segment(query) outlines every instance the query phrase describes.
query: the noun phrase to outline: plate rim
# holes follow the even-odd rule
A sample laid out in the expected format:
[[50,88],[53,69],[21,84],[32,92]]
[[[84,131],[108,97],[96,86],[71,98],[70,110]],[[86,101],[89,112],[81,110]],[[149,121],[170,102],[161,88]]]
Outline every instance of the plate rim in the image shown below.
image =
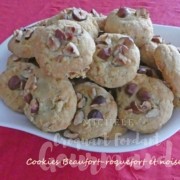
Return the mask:
[[[154,146],[164,141],[176,133],[180,130],[180,127],[177,126],[176,130],[174,130],[173,134],[171,131],[170,135],[164,138],[162,138],[158,141],[155,143],[150,144],[142,147],[142,145],[141,144],[137,145],[134,146],[134,148],[128,149],[126,147],[126,151],[122,150],[118,145],[118,147],[102,146],[104,147],[98,146],[83,146],[79,147],[78,143],[76,147],[72,144],[69,145],[68,143],[67,147],[71,147],[72,148],[77,149],[77,148],[81,150],[93,152],[100,153],[122,153],[135,151],[140,150],[142,150],[146,148]],[[15,129],[26,133],[32,134],[39,137],[55,142],[52,138],[52,133],[47,133],[40,130],[34,126],[36,133],[36,134],[29,130],[23,129],[20,127],[13,126],[15,127],[13,127],[8,124],[3,124],[0,119],[0,126],[7,128]],[[179,30],[180,32],[180,27],[174,26],[165,25],[157,24],[153,24],[155,28],[169,28],[175,30]],[[0,51],[3,46],[6,46],[6,50],[7,48],[7,44],[10,39],[13,36],[11,35],[0,44]],[[61,142],[57,142],[63,146],[66,145]],[[28,26],[30,26],[34,24],[34,23],[30,25]],[[179,111],[180,109],[176,110]],[[62,139],[66,140],[65,138]],[[0,101],[2,101],[1,99]]]

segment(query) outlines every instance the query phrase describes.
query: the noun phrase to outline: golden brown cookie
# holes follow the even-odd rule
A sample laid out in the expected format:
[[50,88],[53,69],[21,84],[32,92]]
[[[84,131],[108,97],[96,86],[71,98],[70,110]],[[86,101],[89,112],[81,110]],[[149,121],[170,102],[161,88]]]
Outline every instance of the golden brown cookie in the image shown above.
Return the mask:
[[1,98],[7,106],[11,108],[12,110],[23,113],[23,109],[25,105],[25,102],[23,97],[23,93],[24,87],[29,77],[34,71],[34,70],[38,68],[32,64],[28,63],[19,62],[14,66],[4,71],[0,76],[0,96]]
[[70,124],[73,118],[76,111],[77,99],[75,92],[69,80],[54,79],[45,75],[40,71],[36,71],[28,80],[25,87],[24,98],[26,102],[25,109],[24,107],[24,112],[28,119],[37,127],[43,131],[50,132],[54,132],[62,130],[67,128]]
[[156,64],[158,68],[161,72],[164,79],[168,84],[172,90],[176,98],[175,104],[177,105],[180,97],[180,58],[180,54],[176,47],[172,45],[161,44],[156,48],[155,53],[154,55]]
[[37,61],[43,71],[47,74],[56,78],[71,78],[85,76],[90,64],[92,63],[92,57],[95,50],[95,45],[94,41],[90,35],[80,25],[75,22],[68,20],[59,20],[58,23],[50,26],[37,28],[34,33],[37,39],[34,45],[34,54]]
[[150,41],[153,35],[153,28],[152,23],[147,10],[143,8],[135,9],[133,9],[125,7],[121,7],[121,8],[113,10],[112,13],[111,11],[107,17],[107,18],[105,26],[105,32],[113,33],[117,33],[124,34],[131,36],[138,47],[140,47],[146,43]]
[[155,64],[154,54],[155,50],[159,44],[165,43],[164,42],[162,38],[163,37],[157,36],[153,36],[153,37],[150,42],[149,42],[145,44],[140,48],[141,60],[144,63],[148,66],[152,68],[157,69],[156,62]]
[[123,87],[118,89],[117,92],[118,115],[118,116],[121,121],[123,125],[129,129],[135,131],[142,133],[151,133],[155,132],[161,128],[170,119],[173,112],[173,101],[174,97],[171,91],[160,79],[152,78],[142,74],[138,74],[135,79]]
[[97,23],[95,18],[93,18],[91,14],[84,10],[80,8],[71,7],[73,8],[68,8],[61,11],[56,15],[45,20],[43,20],[37,24],[39,25],[48,26],[54,24],[55,24],[60,20],[69,20],[77,22],[80,25],[91,35],[94,40],[98,35],[99,27]]
[[87,77],[98,84],[105,87],[110,88],[114,88],[119,87],[124,85],[130,81],[136,76],[140,61],[140,55],[139,50],[133,41],[130,37],[125,35],[105,33],[98,38],[97,38],[96,42],[97,46],[96,47],[96,51],[94,54],[93,58],[93,62],[90,66],[90,68],[88,72],[87,73]]
[[98,137],[104,136],[111,131],[113,125],[116,121],[117,115],[117,106],[111,94],[101,87],[93,83],[89,82],[84,82],[86,83],[81,83],[76,85],[75,88],[78,100],[77,107],[77,111],[75,115],[71,125],[67,128],[73,133],[77,134],[77,138],[83,139],[85,140]]

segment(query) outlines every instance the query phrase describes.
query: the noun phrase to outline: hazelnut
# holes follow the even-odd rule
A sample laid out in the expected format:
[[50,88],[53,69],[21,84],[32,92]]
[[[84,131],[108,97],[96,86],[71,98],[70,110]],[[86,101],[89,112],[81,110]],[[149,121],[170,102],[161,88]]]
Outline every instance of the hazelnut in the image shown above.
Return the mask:
[[82,28],[80,27],[67,26],[63,27],[65,28],[65,33],[68,33],[72,35],[72,36],[75,35],[81,35],[82,31]]
[[16,42],[20,42],[22,40],[23,36],[23,31],[21,30],[15,30],[14,33],[15,38]]
[[55,36],[58,40],[59,38],[59,41],[63,41],[67,39],[66,38],[65,34],[62,30],[58,29],[55,31]]
[[145,112],[149,111],[152,107],[152,104],[148,101],[143,101],[141,105],[139,105],[140,109],[144,112]]
[[[107,35],[103,36],[103,37],[104,38],[100,37],[96,39],[96,44],[100,45],[99,44],[107,45],[111,45],[112,41],[110,37]],[[104,35],[104,32],[103,33]]]
[[156,35],[152,37],[154,38],[151,39],[151,41],[158,44],[163,43],[163,38],[162,40],[161,36]]
[[138,90],[140,91],[137,92],[137,96],[139,100],[144,101],[150,100],[151,99],[151,95],[146,88],[142,88]]
[[116,46],[115,46],[113,54],[114,56],[118,56],[119,53],[123,55],[125,55],[128,51],[129,50],[127,46],[120,44]]
[[60,39],[58,39],[54,37],[50,36],[47,41],[47,45],[50,50],[55,51],[59,48],[61,44],[59,40]]
[[28,80],[26,83],[26,84],[24,89],[27,90],[35,90],[37,87],[37,77],[34,75],[32,75]]
[[127,65],[132,62],[131,61],[131,60],[126,57],[125,55],[128,51],[128,49],[125,45],[119,44],[121,45],[117,45],[114,49],[113,55],[114,57],[111,63],[113,64],[111,65],[118,66]]
[[83,96],[78,102],[77,107],[79,108],[83,108],[86,104],[86,100],[87,102],[86,97]]
[[125,93],[131,96],[132,95],[135,93],[138,87],[137,84],[133,83],[131,83],[127,84],[127,86],[125,88]]
[[153,77],[153,72],[151,68],[144,66],[140,66],[137,72],[137,73],[142,74],[144,74],[150,77]]
[[24,97],[24,101],[29,104],[30,104],[30,103],[33,98],[32,94],[30,93],[26,94]]
[[81,124],[83,122],[84,118],[84,112],[82,111],[78,111],[75,115],[73,123],[75,125]]
[[136,114],[139,114],[149,111],[152,107],[151,103],[149,101],[145,101],[141,104],[139,106],[139,103],[138,105],[136,101],[132,101],[130,105],[131,106],[126,107],[125,110],[131,111]]
[[119,40],[119,44],[124,45],[126,48],[127,46],[127,49],[131,47],[134,43],[133,39],[129,37],[121,37]]
[[86,13],[81,10],[83,9],[78,9],[76,8],[72,10],[72,16],[74,20],[78,21],[82,21],[87,19],[87,14]]
[[63,50],[64,55],[69,56],[77,57],[80,56],[80,53],[78,49],[74,43],[70,42],[69,42]]
[[38,113],[39,109],[39,103],[37,99],[32,99],[30,103],[30,109],[31,113],[36,114]]
[[103,115],[102,114],[99,110],[95,109],[94,109],[90,111],[87,117],[89,119],[103,119]]
[[107,60],[111,55],[111,48],[107,47],[108,48],[104,48],[98,51],[97,56],[102,59],[105,60]]
[[21,79],[20,88],[22,90],[24,90],[27,80],[25,79]]
[[96,96],[92,101],[91,105],[97,104],[98,105],[106,103],[106,100],[103,96],[99,95],[100,96]]
[[13,76],[9,79],[8,84],[9,89],[14,90],[19,89],[21,85],[21,79],[16,75]]
[[93,8],[90,12],[93,16],[94,17],[100,17],[100,14],[94,9]]
[[34,31],[34,29],[29,28],[28,30],[27,28],[24,34],[24,38],[27,40],[31,37]]
[[129,12],[128,8],[124,7],[123,7],[119,8],[119,9],[117,13],[118,17],[123,18],[125,18],[129,13]]

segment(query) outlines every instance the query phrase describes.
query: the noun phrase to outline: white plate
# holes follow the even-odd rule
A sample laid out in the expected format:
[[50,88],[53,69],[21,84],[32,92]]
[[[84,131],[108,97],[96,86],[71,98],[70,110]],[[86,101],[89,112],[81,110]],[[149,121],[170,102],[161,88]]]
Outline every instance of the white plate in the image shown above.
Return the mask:
[[[57,134],[47,133],[41,131],[32,125],[27,119],[24,115],[19,114],[12,111],[4,105],[2,101],[0,101],[0,126],[2,126],[20,130],[26,132],[33,134],[58,143],[63,145],[67,145],[67,146],[85,150],[89,151],[100,152],[106,152],[110,153],[117,152],[127,152],[131,151],[138,150],[157,144],[168,138],[177,132],[180,128],[179,117],[180,119],[180,109],[175,109],[172,117],[170,121],[160,130],[157,133],[149,135],[143,135],[133,132],[129,132],[124,136],[116,140],[106,141],[99,139],[93,140],[86,142],[68,140],[64,138]],[[180,39],[179,41],[180,33],[180,28],[176,27],[158,25],[154,25],[155,34],[160,35],[168,42],[180,47]],[[3,42],[0,46],[0,73],[6,69],[6,63],[7,59],[10,54],[7,48],[7,44],[9,40],[9,38]]]

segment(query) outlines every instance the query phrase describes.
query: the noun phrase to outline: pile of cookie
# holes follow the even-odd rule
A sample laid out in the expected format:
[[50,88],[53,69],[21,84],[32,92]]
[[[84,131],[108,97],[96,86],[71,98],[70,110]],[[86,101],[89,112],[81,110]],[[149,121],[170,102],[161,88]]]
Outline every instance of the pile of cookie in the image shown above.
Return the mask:
[[106,16],[94,10],[88,12],[79,8],[68,8],[61,11],[56,15],[47,19],[40,21],[32,26],[15,30],[13,35],[8,44],[8,48],[12,53],[7,62],[7,68],[0,76],[0,96],[6,105],[15,111],[25,114],[30,121],[38,128],[46,132],[59,132],[68,138],[86,140],[99,137],[109,139],[113,139],[124,134],[129,130],[147,134],[156,132],[171,118],[174,107],[180,106],[180,54],[177,48],[170,44],[166,44],[161,37],[153,34],[153,26],[148,12],[145,8],[133,9],[125,7],[121,7],[112,11]]

